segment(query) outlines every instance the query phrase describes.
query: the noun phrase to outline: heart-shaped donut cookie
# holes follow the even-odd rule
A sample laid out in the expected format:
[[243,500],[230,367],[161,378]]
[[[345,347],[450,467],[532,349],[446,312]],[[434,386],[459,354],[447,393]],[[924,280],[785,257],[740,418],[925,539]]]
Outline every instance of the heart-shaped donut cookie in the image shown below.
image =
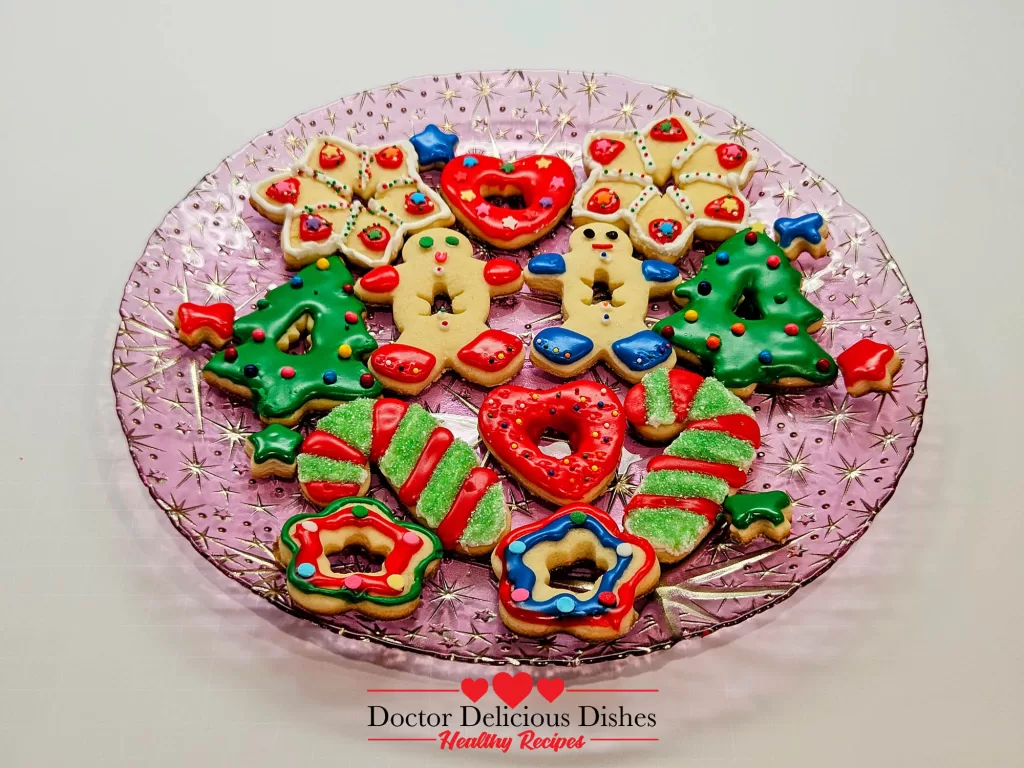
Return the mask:
[[551,155],[533,155],[509,162],[489,155],[467,154],[455,158],[444,166],[440,181],[440,190],[463,226],[478,238],[504,249],[520,248],[542,238],[558,223],[572,202],[575,180],[571,167],[561,158]]
[[[541,391],[510,385],[502,386],[490,392],[480,407],[478,418],[480,434],[486,446],[502,465],[532,493],[560,505],[576,502],[590,502],[603,492],[615,474],[624,442],[626,419],[620,401],[611,390],[594,381],[577,381]],[[548,428],[567,437],[571,453],[564,457],[545,454],[537,445]]]

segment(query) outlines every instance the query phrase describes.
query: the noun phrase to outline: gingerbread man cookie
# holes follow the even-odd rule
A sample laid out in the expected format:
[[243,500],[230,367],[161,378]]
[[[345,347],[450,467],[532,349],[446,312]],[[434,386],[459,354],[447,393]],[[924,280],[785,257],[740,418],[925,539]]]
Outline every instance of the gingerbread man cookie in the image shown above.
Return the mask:
[[578,225],[589,223],[614,223],[627,229],[637,249],[649,257],[673,262],[688,251],[694,237],[720,242],[747,226],[749,203],[740,190],[752,177],[759,154],[738,144],[711,139],[682,116],[672,115],[655,120],[642,130],[607,130],[588,133],[584,143],[584,163],[590,174],[573,201],[573,221]]
[[271,221],[282,224],[281,245],[286,265],[293,270],[340,250],[351,263],[368,268],[391,263],[406,236],[431,226],[442,226],[455,222],[451,212],[437,193],[424,183],[418,172],[418,155],[412,144],[406,141],[370,148],[359,146],[339,138],[328,136],[311,140],[303,157],[291,168],[255,183],[249,200],[255,209]]
[[[516,263],[507,259],[494,259],[486,262],[473,258],[472,247],[466,236],[450,229],[437,228],[424,231],[403,248],[403,265],[377,267],[356,282],[355,293],[365,301],[374,304],[392,304],[395,324],[401,334],[395,342],[382,346],[370,357],[369,366],[382,385],[394,391],[410,395],[418,394],[437,379],[446,369],[452,369],[465,379],[487,387],[493,387],[508,380],[521,369],[525,355],[522,341],[513,334],[487,327],[491,298],[518,292],[523,284],[522,271]],[[431,313],[434,298],[444,294],[451,300],[452,312]]]
[[[634,258],[632,245],[624,232],[614,226],[594,225],[579,228],[570,236],[568,253],[564,256],[552,253],[542,254],[529,260],[525,280],[532,291],[562,295],[563,326],[546,328],[535,334],[531,348],[531,361],[536,366],[564,378],[573,378],[599,361],[605,362],[615,373],[631,382],[638,382],[646,371],[659,366],[672,367],[677,359],[670,343],[647,328],[645,322],[650,298],[668,295],[680,281],[677,267],[655,260],[640,261]],[[601,285],[608,287],[609,297],[603,299]]]

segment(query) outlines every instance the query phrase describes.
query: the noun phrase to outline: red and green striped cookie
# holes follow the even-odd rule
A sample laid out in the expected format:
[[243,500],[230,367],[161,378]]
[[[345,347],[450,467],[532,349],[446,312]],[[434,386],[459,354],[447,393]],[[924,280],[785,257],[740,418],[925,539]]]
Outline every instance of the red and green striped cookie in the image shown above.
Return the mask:
[[643,438],[654,441],[669,441],[681,432],[688,421],[737,416],[753,417],[753,411],[718,381],[681,368],[670,369],[657,369],[649,373],[627,393],[624,405],[625,417]]
[[492,470],[481,467],[474,449],[454,435],[420,405],[389,398],[361,399],[340,405],[320,420],[315,431],[308,435],[297,458],[298,476],[303,495],[320,508],[341,497],[365,495],[370,483],[369,467],[372,462],[396,492],[401,503],[410,510],[417,520],[436,532],[445,548],[471,555],[487,554],[510,528],[510,516],[497,475]]
[[[626,506],[624,525],[628,531],[650,540],[662,563],[677,562],[694,550],[713,527],[725,498],[744,485],[748,469],[760,444],[760,432],[751,410],[719,381],[680,370],[651,372],[627,397],[627,418],[640,430],[640,423],[633,419],[643,417],[644,426],[664,431],[669,426],[679,434],[662,455],[652,458],[636,494]],[[637,407],[638,399],[646,410],[641,414]],[[632,416],[629,403],[632,398],[634,407]],[[642,387],[638,398],[634,391]]]

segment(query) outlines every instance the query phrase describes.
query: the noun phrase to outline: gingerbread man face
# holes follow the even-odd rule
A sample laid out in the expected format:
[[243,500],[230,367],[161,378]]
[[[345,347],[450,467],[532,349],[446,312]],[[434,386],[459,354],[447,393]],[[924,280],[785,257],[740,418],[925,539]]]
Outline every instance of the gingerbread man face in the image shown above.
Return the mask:
[[530,260],[525,278],[532,291],[562,295],[563,326],[543,329],[535,335],[531,349],[531,359],[536,366],[565,378],[575,377],[597,362],[603,361],[619,376],[633,382],[638,381],[646,371],[659,366],[672,367],[675,363],[675,353],[665,340],[647,328],[645,321],[649,299],[669,294],[680,279],[677,267],[655,260],[639,261],[633,257],[633,248],[625,232],[611,225],[594,223],[577,229],[570,238],[570,250],[566,255],[542,254]]
[[[485,262],[474,258],[471,245],[466,236],[451,229],[437,228],[423,231],[406,244],[402,252],[404,264],[375,268],[356,283],[355,292],[368,303],[393,305],[394,321],[401,334],[395,342],[383,346],[371,356],[369,367],[385,387],[406,394],[418,394],[450,367],[466,379],[485,386],[495,386],[509,379],[521,369],[525,356],[522,342],[514,334],[487,328],[491,298],[517,292],[522,286],[523,279],[520,267],[508,259],[495,259]],[[433,312],[433,302],[439,296],[447,296],[451,302],[452,312]]]

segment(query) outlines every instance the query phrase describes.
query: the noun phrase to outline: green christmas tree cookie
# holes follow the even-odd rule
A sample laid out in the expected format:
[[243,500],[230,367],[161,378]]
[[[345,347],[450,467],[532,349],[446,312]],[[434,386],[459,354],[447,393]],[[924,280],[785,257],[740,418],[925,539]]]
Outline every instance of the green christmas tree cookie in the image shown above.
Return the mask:
[[376,397],[382,388],[365,366],[364,359],[378,346],[364,325],[364,305],[352,295],[353,277],[338,256],[320,259],[291,277],[289,282],[271,290],[257,302],[257,310],[234,322],[234,344],[215,354],[204,369],[204,378],[210,383],[251,401],[256,412],[265,423],[296,424],[307,410],[328,411],[342,402],[361,397]]
[[748,397],[759,384],[789,387],[827,385],[835,380],[838,370],[836,363],[810,335],[820,328],[823,313],[800,293],[801,273],[791,265],[783,250],[765,234],[748,228],[725,241],[717,250],[705,257],[698,274],[675,289],[673,297],[684,308],[657,323],[653,330],[671,342],[683,358],[698,364],[741,397]]

